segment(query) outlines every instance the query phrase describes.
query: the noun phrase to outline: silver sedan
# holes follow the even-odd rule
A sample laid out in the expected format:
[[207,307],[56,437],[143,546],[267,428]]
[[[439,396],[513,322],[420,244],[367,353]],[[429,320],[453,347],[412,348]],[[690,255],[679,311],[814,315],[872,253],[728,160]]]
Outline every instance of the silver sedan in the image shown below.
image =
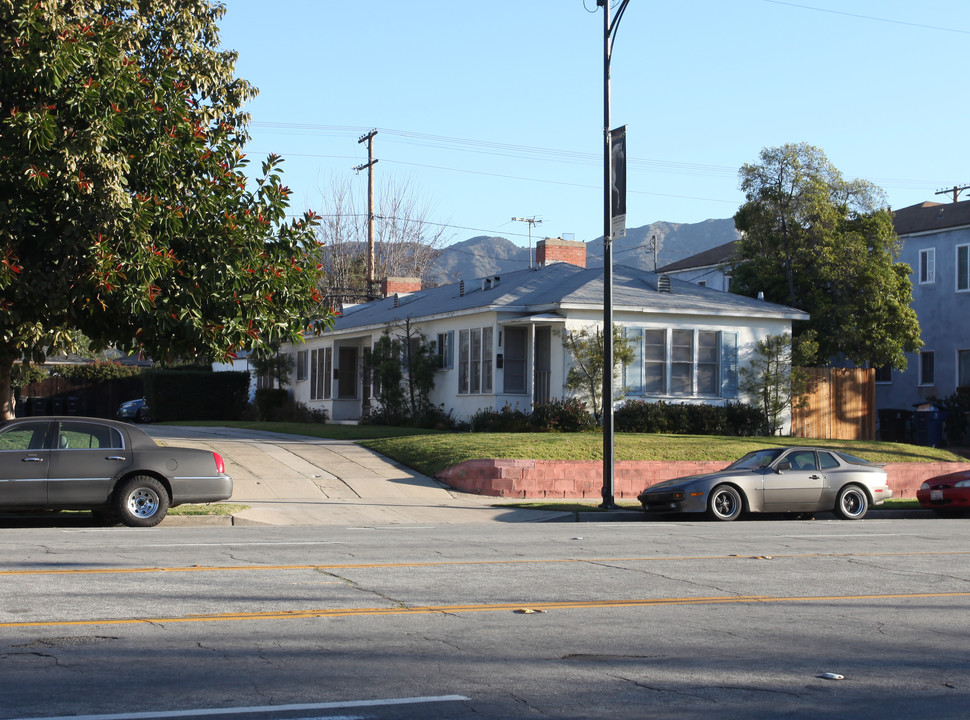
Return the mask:
[[883,466],[838,451],[814,447],[764,448],[747,454],[720,472],[673,479],[646,488],[637,498],[647,513],[704,513],[713,520],[733,521],[745,513],[792,513],[809,514],[829,511],[844,519],[853,520],[864,518],[870,506],[880,504],[892,497]]
[[225,472],[223,459],[216,453],[207,450],[159,446],[141,429],[116,421],[76,417],[30,417],[0,423],[0,511],[50,509],[92,510],[104,517],[135,527],[150,527],[158,524],[172,507],[185,503],[211,502],[228,499],[232,493],[232,480]]

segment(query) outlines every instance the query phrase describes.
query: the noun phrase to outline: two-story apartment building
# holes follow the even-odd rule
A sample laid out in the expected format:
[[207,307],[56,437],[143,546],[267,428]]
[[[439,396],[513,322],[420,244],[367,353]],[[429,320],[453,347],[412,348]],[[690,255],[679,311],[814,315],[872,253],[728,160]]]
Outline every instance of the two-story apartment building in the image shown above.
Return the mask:
[[932,398],[945,398],[953,394],[957,387],[970,386],[970,200],[946,204],[927,202],[894,211],[894,225],[902,244],[900,259],[912,268],[913,307],[918,317],[923,345],[920,351],[909,356],[906,371],[877,371],[876,386],[877,407],[910,409],[916,404]]

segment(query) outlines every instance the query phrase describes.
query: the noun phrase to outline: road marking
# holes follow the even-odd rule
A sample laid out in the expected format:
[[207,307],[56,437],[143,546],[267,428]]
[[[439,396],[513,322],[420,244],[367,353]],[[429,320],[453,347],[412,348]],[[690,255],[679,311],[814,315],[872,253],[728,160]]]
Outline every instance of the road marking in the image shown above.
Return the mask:
[[[374,563],[274,565],[221,566],[149,567],[117,568],[94,567],[90,568],[48,568],[0,570],[0,576],[41,575],[170,573],[193,572],[284,571],[339,571],[353,569],[383,569],[434,567],[502,565],[640,562],[730,560],[744,560],[765,556],[750,554],[731,554],[727,555],[671,556],[598,558],[522,559],[431,561],[427,562]],[[958,551],[859,553],[840,553],[770,554],[775,559],[885,557],[904,557],[953,556],[970,555],[969,551]]]
[[327,545],[339,545],[346,544],[342,541],[306,541],[302,542],[275,542],[271,543],[261,542],[204,543],[153,543],[149,545],[142,545],[141,547],[155,548],[162,547],[253,547],[268,546],[272,547],[285,546],[304,546]]
[[15,720],[145,720],[204,716],[261,713],[301,712],[310,711],[367,708],[432,703],[464,701],[470,699],[460,695],[443,695],[406,698],[397,698],[320,703],[295,704],[272,706],[235,707],[225,708],[208,708],[166,711],[61,716],[47,717],[21,718]]
[[153,617],[82,620],[0,622],[0,628],[20,628],[184,623],[271,620],[308,619],[318,618],[467,613],[472,612],[511,612],[528,605],[529,609],[545,611],[554,610],[599,609],[677,605],[702,605],[721,604],[856,601],[943,598],[969,598],[970,592],[943,592],[937,593],[889,594],[791,597],[785,596],[729,596],[542,602],[527,602],[463,605],[354,608],[329,608],[283,611],[248,612],[190,615],[178,617]]

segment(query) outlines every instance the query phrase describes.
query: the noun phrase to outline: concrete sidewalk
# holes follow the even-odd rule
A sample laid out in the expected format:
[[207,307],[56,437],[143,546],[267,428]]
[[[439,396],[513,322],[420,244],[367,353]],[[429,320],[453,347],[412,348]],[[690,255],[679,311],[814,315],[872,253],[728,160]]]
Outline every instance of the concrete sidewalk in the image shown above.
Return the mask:
[[353,442],[221,427],[141,426],[160,444],[202,448],[218,452],[226,461],[226,472],[233,477],[234,491],[230,502],[250,506],[232,517],[167,518],[163,524],[197,523],[247,525],[337,525],[345,526],[432,525],[484,522],[537,522],[575,519],[574,514],[491,506],[499,499],[454,492],[429,477],[421,475]]

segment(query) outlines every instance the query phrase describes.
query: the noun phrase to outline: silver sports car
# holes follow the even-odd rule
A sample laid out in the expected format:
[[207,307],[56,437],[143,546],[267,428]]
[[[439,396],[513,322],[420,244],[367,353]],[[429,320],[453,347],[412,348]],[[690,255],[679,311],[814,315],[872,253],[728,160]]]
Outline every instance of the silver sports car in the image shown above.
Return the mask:
[[232,493],[232,480],[224,471],[224,460],[216,453],[207,450],[159,446],[141,429],[116,421],[78,417],[28,417],[0,423],[0,511],[50,509],[56,510],[71,509],[90,510],[133,527],[150,527],[158,524],[172,507],[185,503],[211,502],[228,499]]
[[637,498],[647,513],[681,513],[700,512],[715,520],[733,521],[746,512],[791,513],[807,514],[829,511],[844,519],[855,520],[865,517],[870,506],[880,504],[892,497],[885,470],[880,466],[842,452],[814,447],[783,447],[758,450],[749,453],[719,472],[667,480],[646,488]]

